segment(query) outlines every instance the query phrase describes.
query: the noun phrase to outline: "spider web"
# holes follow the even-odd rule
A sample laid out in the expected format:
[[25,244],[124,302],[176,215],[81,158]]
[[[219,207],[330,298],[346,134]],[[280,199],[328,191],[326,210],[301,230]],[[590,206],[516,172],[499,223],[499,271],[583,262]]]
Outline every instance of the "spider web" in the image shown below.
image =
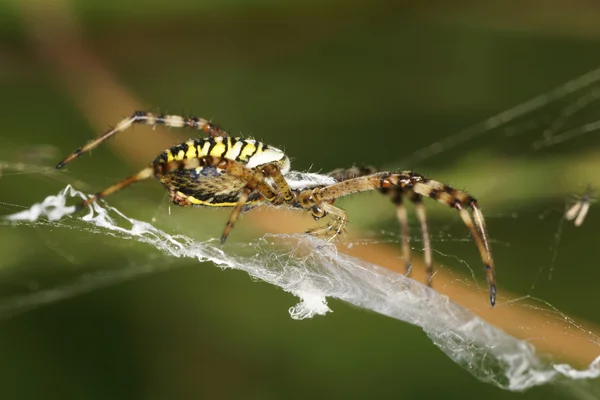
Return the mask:
[[[444,296],[422,284],[373,264],[339,253],[334,245],[303,235],[266,235],[255,242],[237,245],[225,252],[216,240],[198,241],[184,235],[171,235],[148,223],[130,218],[111,206],[95,204],[88,214],[80,218],[66,216],[74,212],[74,206],[66,206],[72,198],[86,198],[83,193],[68,186],[57,195],[50,196],[28,209],[5,217],[6,223],[21,225],[45,224],[57,228],[72,228],[96,235],[109,235],[124,239],[132,239],[150,246],[170,257],[185,257],[203,261],[209,261],[222,268],[231,268],[245,271],[253,277],[281,288],[299,298],[300,302],[288,310],[293,319],[305,319],[331,311],[327,303],[327,298],[336,298],[357,306],[421,327],[431,339],[447,356],[481,380],[509,390],[518,391],[563,379],[577,380],[600,377],[600,356],[587,369],[578,370],[567,364],[549,362],[536,352],[534,346],[527,342],[510,336]],[[8,315],[141,275],[154,272],[155,268],[149,268],[88,276],[67,285],[5,300],[0,305],[0,315]],[[299,181],[309,182],[320,178],[315,174],[298,174]],[[600,339],[596,339],[600,354]],[[330,178],[322,176],[322,182]]]
[[[178,234],[170,234],[152,224],[134,219],[103,203],[93,205],[93,211],[82,217],[70,216],[74,199],[86,198],[83,193],[66,186],[59,194],[49,196],[30,207],[5,217],[2,229],[45,226],[53,229],[74,230],[90,237],[98,235],[139,242],[153,248],[167,258],[186,258],[211,262],[220,267],[242,270],[257,279],[279,287],[299,298],[299,303],[289,308],[290,316],[295,319],[303,319],[331,312],[327,299],[334,298],[420,327],[447,356],[481,380],[507,390],[518,391],[549,383],[560,383],[584,397],[598,388],[585,385],[583,381],[600,377],[600,339],[548,304],[529,297],[511,300],[509,305],[530,308],[546,314],[548,324],[566,323],[565,334],[576,334],[584,340],[592,343],[598,356],[587,368],[577,369],[564,362],[558,362],[535,349],[532,340],[520,340],[502,331],[435,291],[417,282],[383,268],[338,252],[335,246],[303,235],[268,235],[248,243],[231,243],[224,250],[216,240],[202,240]],[[590,121],[587,112],[600,95],[600,68],[459,133],[418,151],[408,158],[408,164],[413,164],[481,135],[501,131],[503,138],[521,136],[534,131],[543,133],[531,142],[532,148],[539,149],[564,143],[600,128],[597,121]],[[150,262],[142,266],[130,265],[123,269],[82,273],[70,281],[41,286],[34,281],[24,292],[0,296],[0,317],[6,317],[103,287],[169,268],[169,263]],[[288,177],[292,187],[300,188],[315,183],[331,184],[330,178],[318,174],[294,173]],[[31,168],[2,163],[2,170],[38,174],[53,173],[41,167]],[[555,235],[554,252],[561,238],[562,219]],[[460,239],[437,237],[439,241]],[[550,266],[550,272],[556,260],[556,252]]]

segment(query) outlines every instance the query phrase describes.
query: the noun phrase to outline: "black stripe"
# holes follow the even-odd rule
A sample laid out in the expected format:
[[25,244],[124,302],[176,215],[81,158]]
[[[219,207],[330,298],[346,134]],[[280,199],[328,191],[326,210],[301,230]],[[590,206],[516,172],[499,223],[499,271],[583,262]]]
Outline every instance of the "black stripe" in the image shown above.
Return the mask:
[[422,202],[422,195],[412,192],[410,196],[410,200],[415,204],[421,204]]
[[456,195],[456,190],[450,186],[444,185],[444,187],[443,191],[454,196]]
[[465,203],[469,206],[471,206],[474,202],[476,205],[477,201],[474,197],[473,197],[467,194],[466,195],[466,199],[465,197],[464,203]]
[[[253,146],[254,146],[254,151],[247,155],[248,159],[248,160],[252,157],[257,153],[260,142],[255,142]],[[263,152],[264,150],[264,144],[263,146]]]
[[243,160],[241,157],[245,149],[249,144],[247,141],[243,140],[242,141],[243,145],[242,146],[240,152],[236,158],[236,161],[246,161],[248,160]]
[[167,162],[168,157],[167,156],[166,151],[158,155],[153,162],[153,164],[158,163],[162,163]]
[[[231,145],[226,151],[226,153],[231,149],[233,149],[238,142],[238,139],[236,138],[228,137],[228,144],[230,141]],[[241,150],[235,158],[235,159],[237,162],[240,154],[241,154]]]
[[196,150],[197,158],[199,154],[198,147],[200,146],[201,149],[202,146],[199,145],[202,143],[200,141],[196,139],[192,139],[192,140],[194,144],[194,146]]
[[209,146],[208,150],[207,151],[207,156],[210,155],[210,154],[215,146],[216,146],[216,140],[212,136],[208,138]]
[[392,202],[397,205],[401,205],[403,202],[403,191],[399,188],[393,191],[391,198]]

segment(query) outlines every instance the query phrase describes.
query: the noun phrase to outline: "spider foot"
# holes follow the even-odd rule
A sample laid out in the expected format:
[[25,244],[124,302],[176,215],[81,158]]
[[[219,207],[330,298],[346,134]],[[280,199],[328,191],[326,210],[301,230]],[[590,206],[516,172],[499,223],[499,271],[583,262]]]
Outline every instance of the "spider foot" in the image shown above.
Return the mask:
[[331,224],[326,225],[328,226],[320,226],[306,231],[306,233],[310,235],[321,239],[330,242],[334,241],[340,234],[345,233],[343,226],[338,226]]

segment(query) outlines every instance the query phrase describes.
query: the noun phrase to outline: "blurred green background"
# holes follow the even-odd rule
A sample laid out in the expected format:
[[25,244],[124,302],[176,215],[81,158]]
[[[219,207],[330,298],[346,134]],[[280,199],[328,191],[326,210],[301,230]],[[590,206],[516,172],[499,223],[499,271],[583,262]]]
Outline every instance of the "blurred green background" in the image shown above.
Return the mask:
[[[496,129],[425,160],[410,158],[415,151],[600,65],[600,9],[585,2],[436,2],[164,1],[10,1],[0,3],[0,107],[2,111],[0,201],[4,214],[17,211],[71,184],[92,193],[138,170],[142,165],[115,157],[106,145],[57,174],[44,169],[100,132],[73,95],[82,84],[53,63],[53,55],[69,51],[67,43],[44,56],[36,49],[28,13],[34,12],[48,29],[39,44],[66,35],[55,10],[67,10],[79,25],[82,44],[150,110],[210,117],[234,134],[248,135],[285,149],[298,170],[324,171],[354,164],[370,164],[385,168],[409,168],[473,193],[483,206],[494,245],[500,290],[542,298],[570,316],[599,324],[598,305],[597,231],[600,215],[594,207],[581,229],[565,224],[551,278],[552,250],[565,198],[589,184],[600,185],[595,173],[600,149],[600,136],[592,134],[536,152],[530,144],[541,137],[543,129],[534,129],[512,137]],[[188,260],[170,259],[147,246],[104,236],[62,229],[0,226],[0,302],[12,295],[58,285],[91,272],[159,266],[166,270],[0,320],[0,399],[77,398],[96,399],[281,398],[508,398],[545,399],[560,395],[555,387],[537,388],[519,396],[480,382],[445,357],[418,328],[332,300],[333,314],[300,322],[292,320],[286,311],[297,299],[273,287],[252,281],[246,274]],[[166,196],[159,184],[146,183],[111,198],[110,202],[131,217],[149,221],[154,217],[160,228],[202,239],[219,235],[228,211],[172,209],[170,218]],[[464,275],[471,273],[450,254],[470,263],[478,280],[483,278],[477,253],[455,212],[428,202],[436,261]],[[343,201],[354,227],[369,233],[397,230],[393,207],[375,193]],[[528,116],[527,120],[551,121],[576,96]],[[242,219],[231,239],[242,241],[259,235]],[[600,116],[594,104],[568,123],[589,122]],[[113,124],[134,110],[111,110],[103,124]],[[14,170],[16,162],[41,165]],[[413,236],[418,239],[418,224],[413,219]],[[153,136],[152,130],[139,127],[135,130]]]

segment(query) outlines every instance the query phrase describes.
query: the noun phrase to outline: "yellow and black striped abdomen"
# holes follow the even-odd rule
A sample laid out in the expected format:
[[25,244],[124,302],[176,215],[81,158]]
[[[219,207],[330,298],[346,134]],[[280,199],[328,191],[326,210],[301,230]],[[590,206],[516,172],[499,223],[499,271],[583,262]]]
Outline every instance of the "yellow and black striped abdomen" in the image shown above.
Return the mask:
[[[247,183],[236,177],[228,175],[226,171],[216,166],[201,166],[188,170],[182,169],[156,176],[169,191],[175,194],[179,205],[189,203],[189,205],[230,207],[236,204],[242,190]],[[204,157],[208,156],[219,157],[238,162],[251,169],[264,164],[275,163],[284,171],[289,168],[289,160],[281,150],[251,139],[224,137],[209,137],[201,139],[192,139],[166,150],[156,158],[155,163],[164,163]],[[259,196],[252,194],[247,205],[252,205]]]
[[191,139],[185,142],[170,148],[166,150],[157,157],[155,162],[163,162],[178,161],[209,156],[221,157],[245,164],[255,161],[251,167],[272,162],[277,162],[286,157],[284,153],[280,150],[251,139],[247,139],[226,137],[211,137],[202,139]]

